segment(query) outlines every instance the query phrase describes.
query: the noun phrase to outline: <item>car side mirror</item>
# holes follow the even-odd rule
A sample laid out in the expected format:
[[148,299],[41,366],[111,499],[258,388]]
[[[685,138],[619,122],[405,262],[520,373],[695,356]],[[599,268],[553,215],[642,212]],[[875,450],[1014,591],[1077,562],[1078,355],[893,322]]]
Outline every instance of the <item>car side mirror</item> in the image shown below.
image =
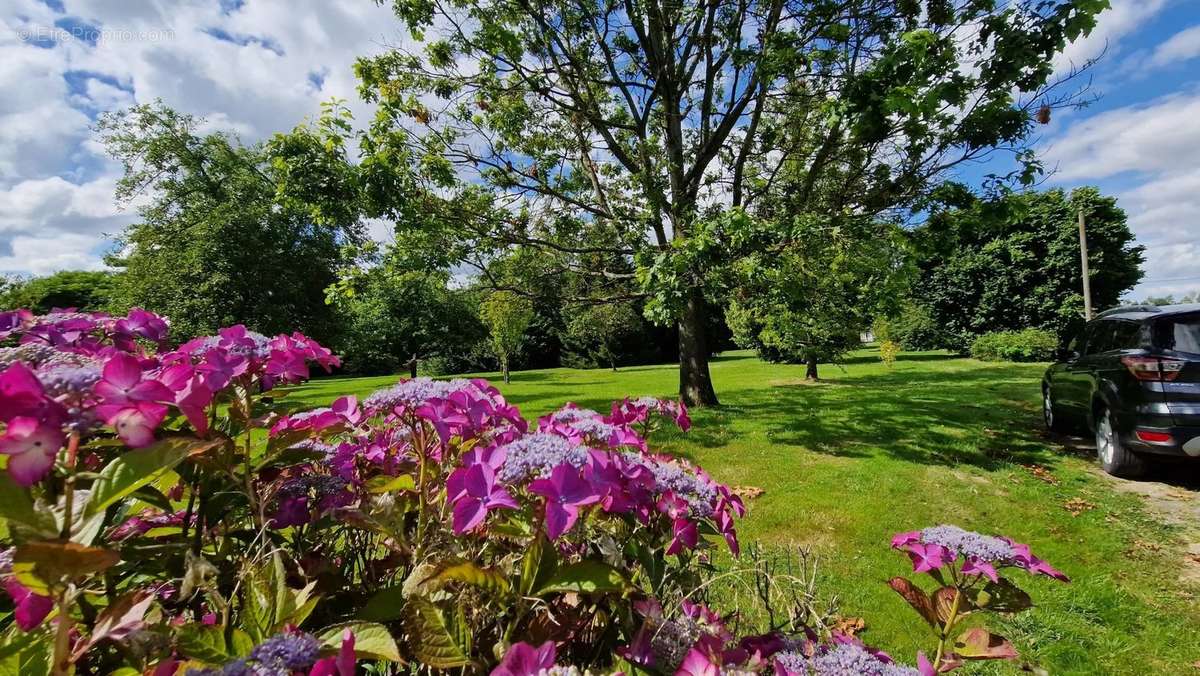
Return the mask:
[[1057,360],[1063,362],[1071,362],[1076,361],[1080,355],[1077,351],[1067,348],[1058,350]]

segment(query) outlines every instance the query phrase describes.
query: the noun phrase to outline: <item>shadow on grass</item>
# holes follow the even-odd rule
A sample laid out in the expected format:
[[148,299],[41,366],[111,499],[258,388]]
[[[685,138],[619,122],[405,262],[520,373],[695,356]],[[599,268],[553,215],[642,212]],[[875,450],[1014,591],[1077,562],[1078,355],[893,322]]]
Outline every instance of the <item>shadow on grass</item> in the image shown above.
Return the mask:
[[1039,416],[1029,394],[1037,385],[1027,377],[1015,377],[1011,369],[986,367],[966,370],[893,372],[814,384],[784,383],[768,388],[724,392],[725,400],[751,412],[764,425],[769,439],[777,443],[800,446],[817,453],[841,457],[866,458],[883,454],[914,463],[948,466],[967,464],[991,470],[1008,463],[1054,465],[1058,459],[1040,433]]
[[[920,353],[918,354],[901,354],[897,356],[897,362],[904,363],[940,362],[961,359],[961,357],[948,353]],[[842,359],[839,363],[844,365],[857,364],[879,364],[880,360],[878,354],[858,354],[854,356]],[[837,364],[821,364],[826,368],[836,368]]]

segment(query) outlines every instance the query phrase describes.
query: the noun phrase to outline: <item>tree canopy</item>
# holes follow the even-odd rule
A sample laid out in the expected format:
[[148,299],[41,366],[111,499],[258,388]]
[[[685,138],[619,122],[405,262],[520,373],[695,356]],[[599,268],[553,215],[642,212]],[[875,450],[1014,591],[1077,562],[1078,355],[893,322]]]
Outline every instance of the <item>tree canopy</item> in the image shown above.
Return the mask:
[[1143,277],[1144,248],[1134,244],[1135,238],[1114,198],[1101,195],[1096,188],[1079,188],[1068,194],[1062,189],[1014,194],[994,202],[970,200],[967,204],[935,213],[928,223],[914,232],[913,241],[919,252],[921,273],[914,296],[940,330],[942,346],[965,352],[976,337],[992,331],[1040,328],[1052,331],[1061,338],[1067,337],[1084,321],[1077,216],[1080,209],[1086,216],[1091,288],[1094,306],[1101,309],[1117,304],[1124,293],[1134,287]]
[[[1030,181],[1038,169],[1025,144],[1035,112],[1071,102],[1073,93],[1052,77],[1052,57],[1091,28],[1107,0],[940,1],[890,0],[698,0],[687,3],[635,0],[498,0],[446,3],[435,0],[403,0],[393,6],[420,48],[396,49],[358,61],[361,92],[379,107],[364,147],[376,166],[403,157],[440,190],[461,194],[446,214],[455,224],[438,232],[479,257],[528,246],[576,258],[596,254],[637,262],[641,278],[655,283],[635,288],[626,271],[597,270],[650,297],[649,315],[679,324],[680,393],[689,404],[714,404],[704,327],[711,302],[699,270],[671,259],[698,247],[690,241],[706,211],[726,205],[749,208],[771,190],[784,158],[796,168],[800,212],[874,214],[911,207],[938,179],[962,163],[1002,149],[1014,152],[1022,166],[1018,177]],[[478,208],[481,193],[499,197],[499,208]]]
[[105,311],[110,309],[116,287],[120,280],[113,272],[97,271],[68,270],[54,273],[48,276],[14,280],[0,294],[0,308],[27,308],[41,314],[56,308],[72,308],[82,311]]
[[126,170],[117,187],[117,198],[128,203],[144,197],[139,220],[121,235],[121,250],[108,261],[123,270],[115,290],[115,302],[124,306],[142,306],[171,317],[175,338],[215,332],[219,327],[241,323],[266,334],[299,329],[326,341],[335,331],[332,309],[325,304],[325,289],[337,280],[337,269],[347,263],[348,247],[362,240],[356,207],[350,216],[322,218],[320,213],[277,199],[277,188],[285,179],[261,146],[245,146],[223,133],[200,134],[200,120],[154,103],[102,116],[98,123],[100,140]]

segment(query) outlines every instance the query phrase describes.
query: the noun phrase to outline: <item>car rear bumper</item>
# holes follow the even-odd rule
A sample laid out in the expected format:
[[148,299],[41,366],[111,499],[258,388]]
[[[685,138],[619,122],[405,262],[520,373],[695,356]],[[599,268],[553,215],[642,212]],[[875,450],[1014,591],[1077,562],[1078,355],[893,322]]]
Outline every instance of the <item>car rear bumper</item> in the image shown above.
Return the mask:
[[1194,458],[1200,461],[1200,426],[1179,426],[1157,427],[1141,426],[1137,429],[1159,433],[1165,433],[1170,435],[1170,441],[1146,441],[1138,437],[1136,429],[1123,436],[1123,441],[1128,449],[1140,453],[1181,457]]

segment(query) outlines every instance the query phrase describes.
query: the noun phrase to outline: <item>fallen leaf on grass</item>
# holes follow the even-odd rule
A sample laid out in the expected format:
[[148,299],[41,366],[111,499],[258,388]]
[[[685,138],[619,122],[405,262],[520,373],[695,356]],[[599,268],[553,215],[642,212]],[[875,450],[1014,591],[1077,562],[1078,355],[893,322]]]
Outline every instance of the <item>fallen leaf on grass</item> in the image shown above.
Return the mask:
[[1034,477],[1042,481],[1051,485],[1059,485],[1060,480],[1056,477],[1046,468],[1042,466],[1034,464],[1029,465],[1023,465]]
[[1072,516],[1077,517],[1087,511],[1094,509],[1096,505],[1081,498],[1076,497],[1070,499],[1063,504],[1064,508],[1072,514]]
[[1132,556],[1140,552],[1158,552],[1162,550],[1162,545],[1158,543],[1144,541],[1142,540],[1134,540],[1127,554]]
[[865,620],[860,617],[841,617],[836,620],[832,629],[835,634],[838,633],[848,637],[854,637],[866,628]]
[[758,498],[765,494],[765,490],[759,487],[753,486],[739,486],[741,485],[732,487],[733,493],[744,500],[750,500]]

